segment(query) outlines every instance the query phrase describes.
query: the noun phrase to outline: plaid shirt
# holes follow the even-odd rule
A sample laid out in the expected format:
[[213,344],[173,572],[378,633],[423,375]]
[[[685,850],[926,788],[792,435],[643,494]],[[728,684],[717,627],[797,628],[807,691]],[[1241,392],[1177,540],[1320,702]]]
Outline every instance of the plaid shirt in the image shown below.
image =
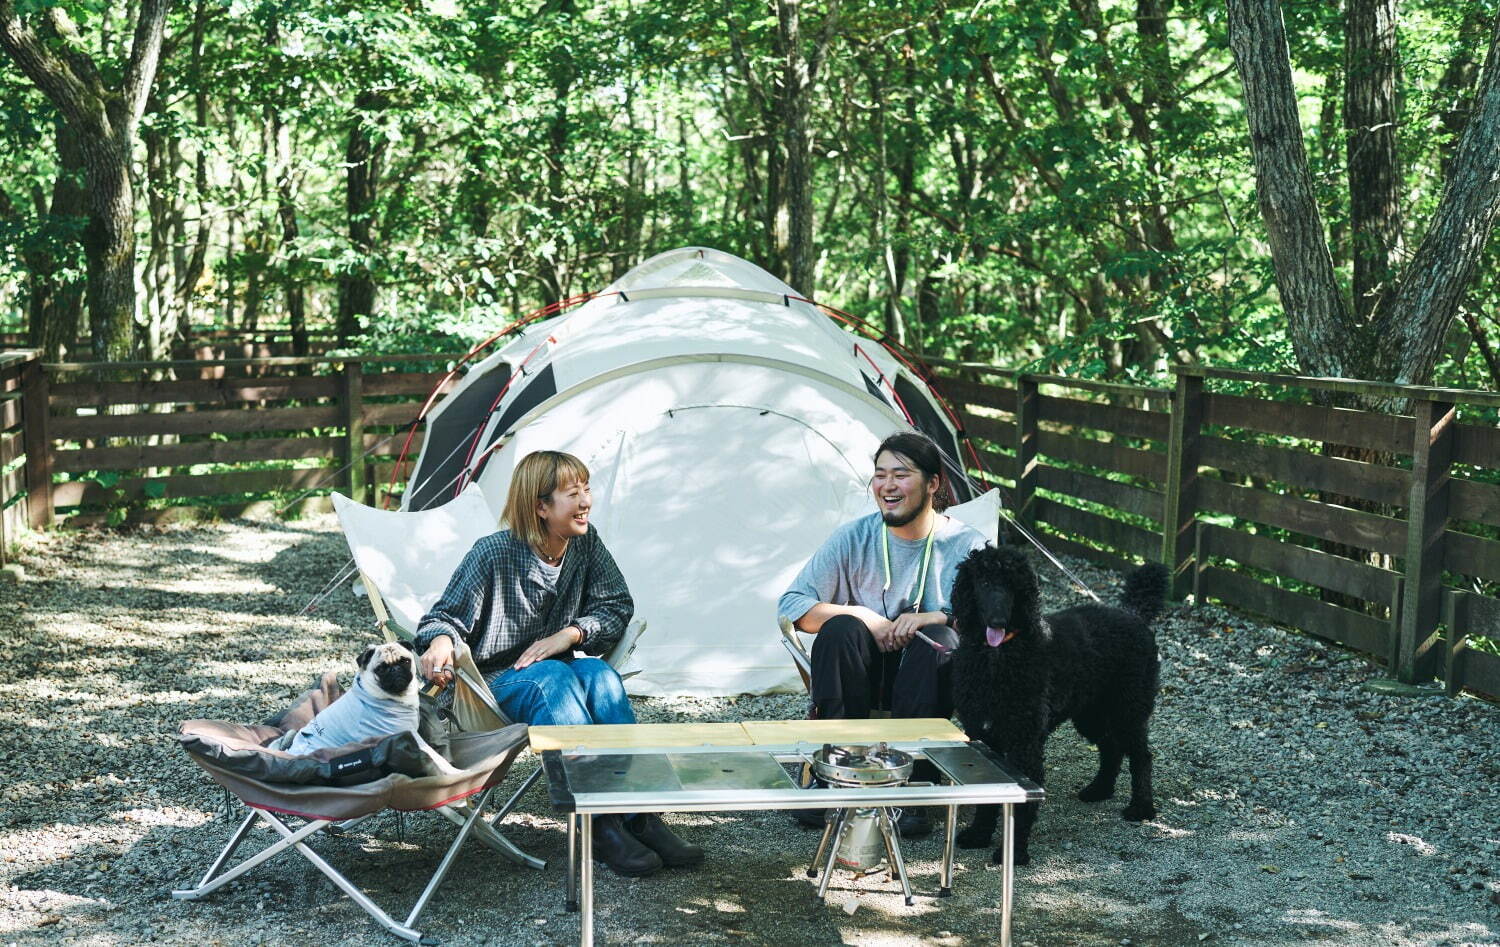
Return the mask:
[[529,644],[573,624],[584,634],[578,648],[591,655],[604,655],[620,638],[633,613],[633,602],[620,570],[592,525],[586,535],[572,538],[557,574],[546,568],[530,547],[505,529],[478,540],[453,574],[443,595],[421,621],[416,638],[418,650],[423,652],[436,635],[449,634],[467,642],[481,671],[509,668]]

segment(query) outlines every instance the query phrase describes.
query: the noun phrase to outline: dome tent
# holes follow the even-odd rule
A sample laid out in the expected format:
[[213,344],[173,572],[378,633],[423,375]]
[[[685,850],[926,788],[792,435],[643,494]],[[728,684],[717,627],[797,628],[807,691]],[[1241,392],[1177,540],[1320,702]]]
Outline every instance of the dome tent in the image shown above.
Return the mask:
[[[639,265],[578,309],[560,318],[532,325],[474,366],[428,414],[425,440],[403,497],[403,509],[425,509],[446,502],[473,481],[496,513],[500,510],[517,460],[535,449],[564,450],[581,458],[591,470],[594,505],[591,520],[614,553],[648,628],[635,653],[644,673],[630,682],[636,693],[711,695],[770,692],[800,686],[776,634],[776,600],[812,552],[841,523],[872,510],[867,488],[874,448],[890,432],[915,426],[932,436],[950,459],[958,457],[955,431],[924,382],[878,344],[844,331],[817,307],[763,270],[728,253],[693,247],[663,253]],[[997,503],[991,499],[976,515],[993,538]],[[962,476],[953,478],[959,501],[973,496]]]

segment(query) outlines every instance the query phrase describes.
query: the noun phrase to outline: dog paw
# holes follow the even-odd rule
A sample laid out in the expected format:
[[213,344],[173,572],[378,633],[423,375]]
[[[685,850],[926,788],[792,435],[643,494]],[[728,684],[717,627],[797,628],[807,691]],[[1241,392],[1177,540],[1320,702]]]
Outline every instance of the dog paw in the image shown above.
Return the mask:
[[1114,787],[1110,785],[1103,785],[1096,783],[1090,783],[1078,791],[1077,798],[1082,801],[1089,802],[1096,802],[1111,798],[1114,794]]
[[[1017,867],[1029,864],[1029,851],[1023,847],[1017,849],[1014,856],[1014,863]],[[992,853],[991,861],[995,864],[1003,864],[1004,858],[1004,854],[1003,847],[997,847]]]
[[1128,821],[1139,822],[1153,817],[1158,813],[1153,804],[1131,804],[1122,811],[1122,818]]
[[976,849],[989,847],[994,830],[981,830],[972,826],[956,834],[956,846],[965,849]]

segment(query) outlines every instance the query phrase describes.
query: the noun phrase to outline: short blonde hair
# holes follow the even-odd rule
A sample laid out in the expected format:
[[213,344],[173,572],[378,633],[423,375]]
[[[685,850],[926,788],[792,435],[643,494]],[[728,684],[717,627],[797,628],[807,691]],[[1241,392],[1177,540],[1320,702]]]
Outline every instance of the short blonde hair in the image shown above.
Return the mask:
[[537,511],[537,502],[549,500],[556,489],[576,483],[588,484],[590,475],[587,466],[575,456],[561,451],[542,450],[530,453],[520,460],[510,482],[506,503],[500,518],[500,525],[509,529],[534,549],[540,551],[545,528]]

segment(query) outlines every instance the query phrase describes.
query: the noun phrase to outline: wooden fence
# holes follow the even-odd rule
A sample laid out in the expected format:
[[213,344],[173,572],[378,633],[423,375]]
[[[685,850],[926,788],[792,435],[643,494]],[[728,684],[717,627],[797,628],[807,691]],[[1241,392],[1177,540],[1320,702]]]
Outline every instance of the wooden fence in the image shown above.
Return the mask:
[[[1171,565],[1179,593],[1236,606],[1378,657],[1405,681],[1442,677],[1450,687],[1500,698],[1500,657],[1465,647],[1469,635],[1500,640],[1500,485],[1489,480],[1500,467],[1500,431],[1471,417],[1500,407],[1500,395],[1207,370],[1182,371],[1173,390],[1002,371],[933,360],[939,390],[953,403],[981,462],[980,477],[1003,486],[1012,514],[1051,548],[1118,568],[1146,559]],[[23,520],[42,528],[61,515],[80,523],[171,518],[208,505],[229,514],[319,501],[332,488],[378,503],[410,422],[454,355],[241,359],[162,363],[42,365],[26,354],[0,356],[4,422],[0,429],[0,527],[11,537]],[[1342,391],[1407,400],[1409,415],[1323,407],[1318,396]]]
[[[1500,639],[1500,600],[1487,594],[1500,579],[1500,484],[1482,479],[1500,469],[1500,433],[1492,423],[1463,423],[1464,411],[1480,416],[1500,406],[1500,395],[1207,369],[1180,370],[1174,391],[1013,373],[934,360],[938,387],[956,406],[990,480],[1007,487],[1015,517],[1051,547],[1117,568],[1142,559],[1171,565],[1178,590],[1247,610],[1378,657],[1403,681],[1443,677],[1451,694],[1463,689],[1500,697],[1500,657],[1465,647],[1470,636]],[[1408,402],[1411,415],[1324,407],[1314,393],[1357,394]]]
[[26,405],[21,392],[28,374],[38,373],[40,369],[32,353],[0,353],[0,564],[6,563],[12,541],[26,524],[28,516],[26,454],[24,427]]
[[[344,359],[296,358],[198,360],[164,363],[118,363],[104,368],[92,363],[46,365],[30,375],[22,391],[23,402],[47,407],[27,418],[27,439],[37,445],[34,475],[27,479],[31,525],[42,528],[60,514],[83,524],[116,520],[157,521],[210,505],[231,516],[253,508],[277,509],[335,488],[374,503],[400,451],[412,420],[453,356],[425,354]],[[413,457],[421,444],[420,430],[412,439]]]

